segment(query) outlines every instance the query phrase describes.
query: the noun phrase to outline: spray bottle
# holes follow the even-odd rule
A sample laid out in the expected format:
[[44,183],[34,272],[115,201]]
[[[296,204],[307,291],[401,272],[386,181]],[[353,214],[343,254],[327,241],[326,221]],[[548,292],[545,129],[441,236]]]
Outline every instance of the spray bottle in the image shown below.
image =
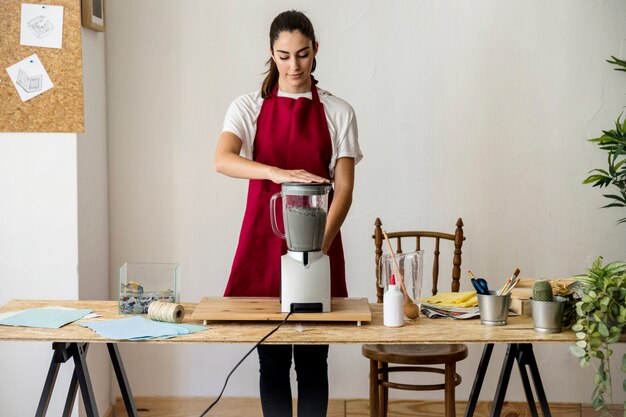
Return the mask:
[[395,275],[392,275],[388,288],[383,297],[383,311],[384,325],[390,327],[399,327],[404,325],[403,298],[402,293],[396,284],[395,279]]

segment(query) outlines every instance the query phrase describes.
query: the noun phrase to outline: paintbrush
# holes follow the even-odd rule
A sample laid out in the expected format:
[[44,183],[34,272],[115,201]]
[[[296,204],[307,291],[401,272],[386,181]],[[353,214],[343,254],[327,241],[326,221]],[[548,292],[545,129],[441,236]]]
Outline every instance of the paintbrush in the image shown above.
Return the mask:
[[517,283],[518,279],[517,278],[521,271],[518,267],[514,272],[509,278],[503,287],[498,291],[498,295],[504,295],[508,294]]

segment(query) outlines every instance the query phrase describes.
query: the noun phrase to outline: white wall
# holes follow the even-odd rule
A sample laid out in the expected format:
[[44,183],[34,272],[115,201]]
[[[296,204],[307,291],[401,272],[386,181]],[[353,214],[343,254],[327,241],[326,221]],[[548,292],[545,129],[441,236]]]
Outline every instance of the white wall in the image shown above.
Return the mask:
[[[106,102],[105,45],[105,34],[82,28],[85,131],[77,136],[77,175],[78,269],[79,279],[78,284],[79,300],[105,300],[109,299],[108,197]],[[103,415],[110,406],[110,375],[112,371],[106,346],[99,344],[91,344],[87,358],[96,404]],[[79,410],[84,413],[82,406]]]
[[[462,273],[470,269],[496,281],[503,281],[518,265],[524,276],[564,277],[583,272],[599,254],[608,260],[626,259],[626,228],[614,225],[621,212],[598,209],[605,203],[599,191],[580,184],[588,171],[605,163],[605,155],[585,140],[612,126],[625,103],[626,78],[604,62],[611,55],[625,56],[626,3],[618,1],[415,1],[218,1],[109,1],[106,38],[109,153],[111,295],[115,294],[117,268],[126,261],[180,262],[183,266],[182,301],[198,301],[203,295],[220,295],[225,287],[244,209],[246,182],[214,174],[212,157],[227,105],[235,96],[258,89],[267,56],[269,22],[279,11],[295,7],[308,13],[318,32],[320,48],[316,75],[322,87],[351,102],[357,113],[364,159],[358,166],[354,204],[343,229],[350,294],[374,298],[372,232],[375,217],[380,215],[387,230],[415,228],[453,231],[457,217],[464,217],[466,236]],[[248,346],[121,346],[135,395],[217,395],[225,376]],[[591,369],[580,370],[565,344],[536,347],[550,401],[588,402],[592,391]],[[331,398],[367,397],[367,364],[358,346],[333,346],[330,360]],[[248,359],[231,380],[226,396],[258,395],[255,357]],[[459,366],[465,381],[458,389],[458,398],[467,398],[481,349],[472,346],[470,357]],[[483,399],[493,391],[500,370],[493,366],[483,390]],[[524,400],[520,384],[515,373],[507,399]],[[615,402],[624,401],[620,376],[616,376]],[[409,394],[404,397],[439,398],[441,393]],[[501,346],[494,357],[494,364],[503,356]]]
[[[78,298],[78,284],[77,267],[78,263],[77,218],[76,134],[70,133],[0,133],[0,140],[0,235],[0,306],[13,299],[56,299],[65,300]],[[0,406],[3,415],[18,416],[34,415],[52,356],[51,343],[14,343],[0,343],[0,353],[3,377],[0,381]],[[61,413],[73,369],[69,367],[61,367],[56,385],[62,388],[55,391],[49,409],[51,415]]]

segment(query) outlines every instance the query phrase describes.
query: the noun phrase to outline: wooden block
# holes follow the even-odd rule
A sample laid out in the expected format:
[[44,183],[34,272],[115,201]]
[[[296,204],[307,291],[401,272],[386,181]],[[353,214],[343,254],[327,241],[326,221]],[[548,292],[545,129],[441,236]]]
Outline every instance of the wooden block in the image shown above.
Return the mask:
[[514,298],[524,299],[528,299],[533,296],[532,295],[532,288],[518,288],[516,287],[511,290],[511,297]]
[[515,288],[532,288],[534,281],[538,280],[535,278],[519,278]]
[[[192,320],[213,321],[283,321],[287,313],[281,312],[280,301],[276,298],[249,298],[227,297],[213,298],[205,297],[199,303],[192,315]],[[352,322],[371,321],[371,312],[367,298],[332,298],[331,303],[331,312],[325,313],[295,313],[290,316],[289,321],[335,321]]]
[[509,309],[513,312],[519,315],[531,315],[531,304],[529,299],[524,299],[515,297],[511,297]]
[[575,279],[571,278],[546,277],[548,278],[520,278],[517,284],[516,283],[516,288],[532,288],[534,282],[538,280],[560,281],[561,282],[566,283],[570,283],[575,281]]

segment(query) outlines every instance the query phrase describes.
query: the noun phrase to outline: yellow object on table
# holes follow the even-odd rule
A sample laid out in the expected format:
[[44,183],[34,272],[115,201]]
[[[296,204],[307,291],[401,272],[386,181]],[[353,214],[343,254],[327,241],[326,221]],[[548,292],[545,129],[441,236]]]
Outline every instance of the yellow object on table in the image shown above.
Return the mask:
[[449,307],[473,307],[478,305],[478,303],[475,291],[468,291],[464,292],[441,292],[431,297],[421,299],[422,302]]

